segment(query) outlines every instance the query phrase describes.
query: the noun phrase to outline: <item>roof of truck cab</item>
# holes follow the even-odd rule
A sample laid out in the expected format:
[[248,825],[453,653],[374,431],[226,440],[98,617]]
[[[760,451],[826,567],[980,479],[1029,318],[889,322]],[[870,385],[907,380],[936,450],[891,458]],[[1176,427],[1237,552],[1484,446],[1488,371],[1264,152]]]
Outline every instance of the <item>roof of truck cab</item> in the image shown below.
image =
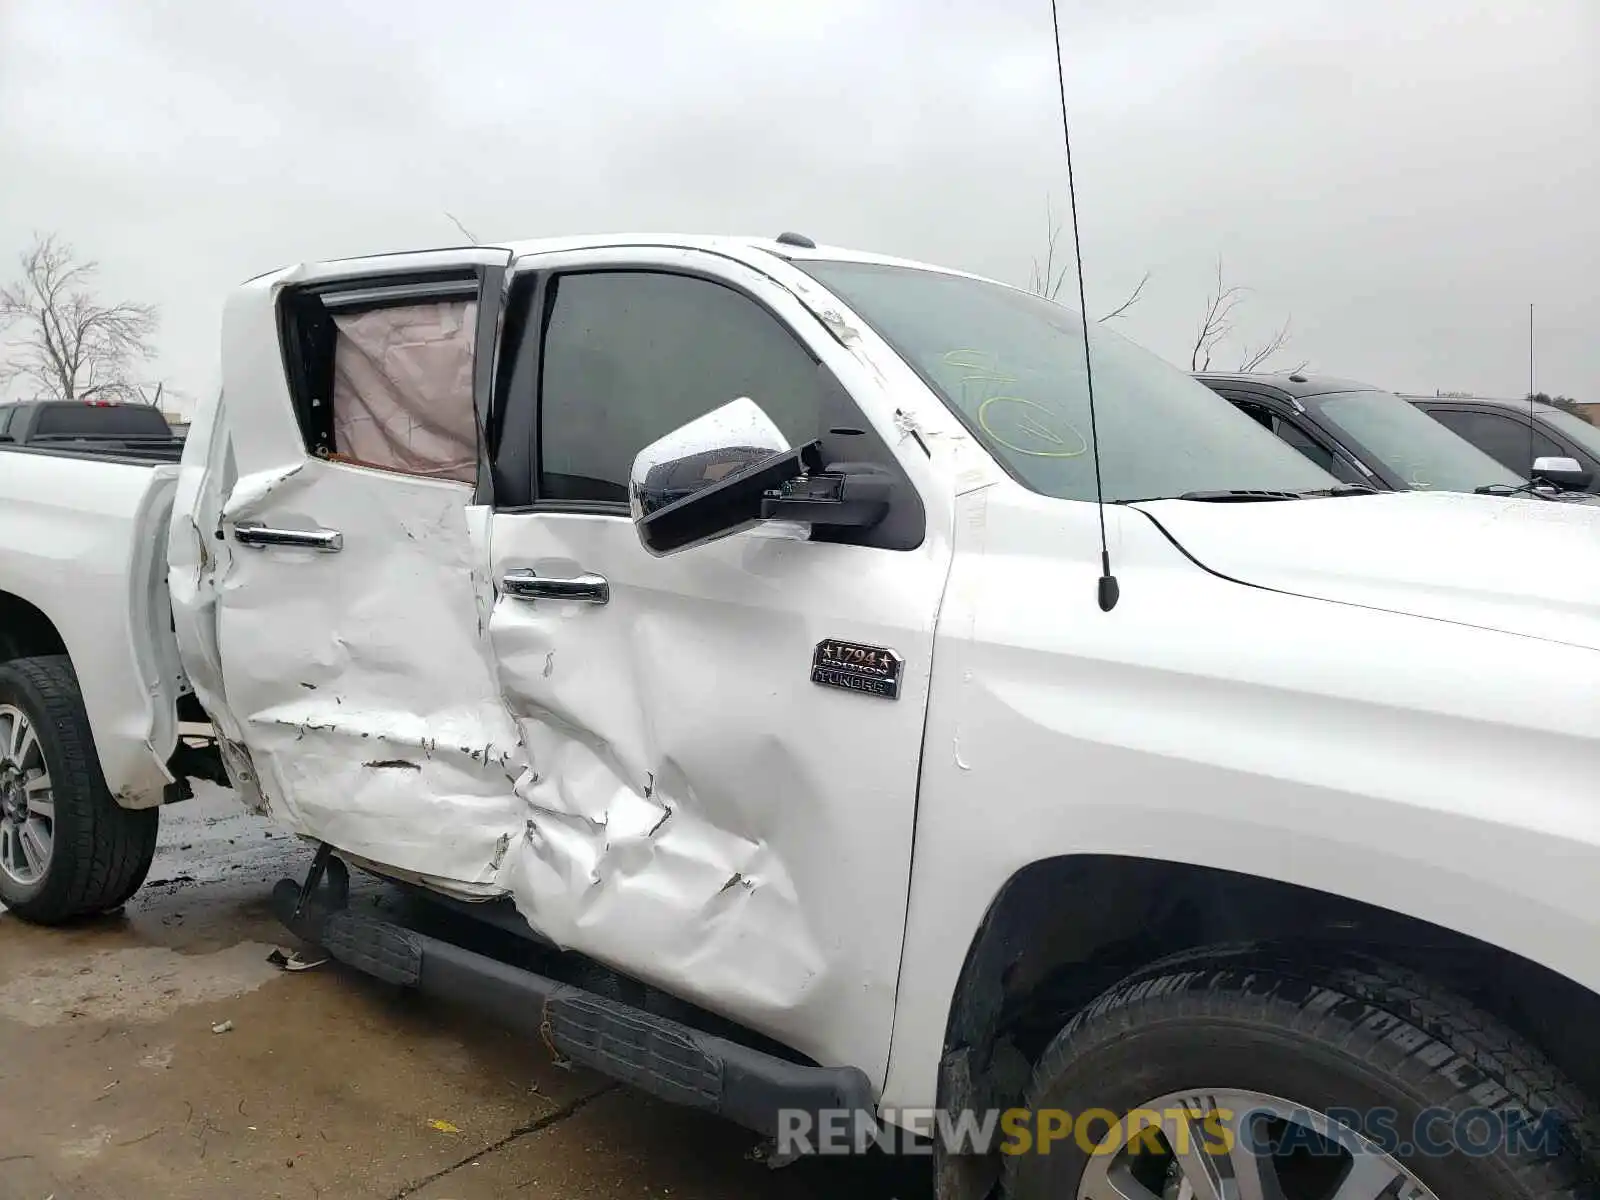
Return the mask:
[[580,235],[495,243],[516,257],[561,251],[611,247],[652,246],[702,250],[749,258],[756,252],[792,260],[843,260],[909,267],[958,274],[966,273],[938,265],[850,248],[822,245],[805,247],[764,237],[670,233],[624,233]]
[[1195,378],[1206,383],[1236,383],[1267,387],[1296,398],[1306,398],[1330,393],[1360,391],[1380,391],[1384,390],[1368,383],[1326,375],[1223,372],[1202,371],[1193,373]]
[[[718,253],[759,268],[774,257],[798,262],[828,260],[911,268],[1011,285],[955,268],[855,249],[826,245],[807,247],[779,241],[775,238],[701,234],[628,232],[603,234],[582,234],[534,239],[487,242],[476,246],[442,245],[306,262],[297,265],[335,268],[383,259],[395,262],[411,255],[434,255],[454,250],[504,250],[514,258],[569,251],[650,246]],[[246,283],[295,268],[295,264],[287,264],[258,274]]]

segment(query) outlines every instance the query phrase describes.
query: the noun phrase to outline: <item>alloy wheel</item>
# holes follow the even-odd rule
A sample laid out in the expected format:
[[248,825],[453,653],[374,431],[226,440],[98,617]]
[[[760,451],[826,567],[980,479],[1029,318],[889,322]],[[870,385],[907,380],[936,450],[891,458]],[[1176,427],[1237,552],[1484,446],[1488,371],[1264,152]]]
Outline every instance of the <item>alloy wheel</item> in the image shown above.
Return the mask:
[[17,885],[35,886],[48,871],[53,849],[55,826],[54,791],[38,734],[29,716],[13,705],[0,705],[0,872]]
[[1437,1200],[1433,1192],[1408,1169],[1376,1143],[1310,1107],[1256,1092],[1225,1090],[1166,1095],[1139,1107],[1120,1121],[1106,1120],[1107,1134],[1094,1147],[1078,1188],[1078,1200]]

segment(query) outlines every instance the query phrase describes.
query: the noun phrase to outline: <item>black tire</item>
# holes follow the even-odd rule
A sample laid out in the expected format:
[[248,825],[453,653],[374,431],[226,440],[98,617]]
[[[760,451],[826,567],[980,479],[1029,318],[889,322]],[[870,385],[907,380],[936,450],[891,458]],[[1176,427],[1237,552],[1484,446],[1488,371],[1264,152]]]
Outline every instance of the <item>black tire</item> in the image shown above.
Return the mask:
[[[1040,1056],[1026,1102],[1029,1112],[1108,1110],[1119,1118],[1161,1097],[1216,1088],[1276,1096],[1318,1113],[1387,1110],[1394,1125],[1365,1131],[1441,1200],[1596,1200],[1597,1109],[1538,1052],[1485,1013],[1411,972],[1361,957],[1345,956],[1313,966],[1264,949],[1244,947],[1181,957],[1146,969],[1116,985],[1073,1019]],[[1554,1132],[1540,1144],[1497,1144],[1481,1154],[1420,1152],[1406,1136],[1421,1127],[1439,1144],[1449,1141],[1450,1126],[1422,1120],[1427,1110],[1519,1110]],[[1049,1153],[1017,1153],[1004,1158],[1005,1194],[1011,1200],[1074,1199],[1091,1157],[1073,1136],[1052,1142]],[[1092,1147],[1110,1122],[1094,1126],[1084,1139]]]
[[154,856],[159,818],[158,808],[131,810],[120,807],[109,791],[102,774],[78,684],[69,659],[65,655],[16,659],[0,665],[0,703],[20,708],[34,726],[54,787],[55,815],[52,852],[42,877],[24,886],[0,872],[0,901],[25,920],[46,926],[118,908],[142,886]]

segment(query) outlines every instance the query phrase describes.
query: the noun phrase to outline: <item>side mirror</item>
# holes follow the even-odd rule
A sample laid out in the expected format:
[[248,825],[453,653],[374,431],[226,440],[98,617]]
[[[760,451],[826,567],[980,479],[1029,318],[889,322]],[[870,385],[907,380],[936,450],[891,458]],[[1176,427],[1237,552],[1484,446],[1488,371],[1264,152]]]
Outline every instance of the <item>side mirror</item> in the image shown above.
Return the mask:
[[1536,458],[1533,462],[1531,476],[1536,483],[1546,483],[1560,490],[1581,491],[1587,490],[1594,481],[1593,473],[1583,468],[1577,460],[1570,457],[1545,456]]
[[870,528],[888,513],[893,477],[875,464],[824,464],[820,440],[792,449],[779,429],[753,400],[742,397],[671,432],[639,452],[630,471],[629,498],[631,514],[641,543],[650,554],[664,556],[737,533],[763,521],[781,521],[813,526]]
[[670,554],[739,532],[762,520],[762,496],[803,472],[802,452],[791,449],[780,430],[754,401],[742,397],[671,432],[638,452],[631,467],[629,491],[631,515],[643,546],[654,555]]

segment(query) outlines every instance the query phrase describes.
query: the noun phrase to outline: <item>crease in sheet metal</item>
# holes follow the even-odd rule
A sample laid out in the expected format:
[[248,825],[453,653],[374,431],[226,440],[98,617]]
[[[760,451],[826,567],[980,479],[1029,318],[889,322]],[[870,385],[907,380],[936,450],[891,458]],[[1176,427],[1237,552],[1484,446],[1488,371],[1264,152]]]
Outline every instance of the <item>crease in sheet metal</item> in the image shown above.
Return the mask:
[[307,836],[392,868],[447,883],[447,889],[470,895],[494,890],[510,838],[522,828],[524,806],[513,785],[528,764],[520,733],[501,696],[486,632],[483,524],[469,505],[470,488],[438,480],[386,475],[385,504],[371,504],[371,474],[357,467],[311,460],[294,470],[240,479],[224,519],[252,518],[300,529],[336,519],[345,543],[340,553],[231,550],[218,619],[218,653],[226,668],[228,701],[242,729],[262,793],[276,816]]

